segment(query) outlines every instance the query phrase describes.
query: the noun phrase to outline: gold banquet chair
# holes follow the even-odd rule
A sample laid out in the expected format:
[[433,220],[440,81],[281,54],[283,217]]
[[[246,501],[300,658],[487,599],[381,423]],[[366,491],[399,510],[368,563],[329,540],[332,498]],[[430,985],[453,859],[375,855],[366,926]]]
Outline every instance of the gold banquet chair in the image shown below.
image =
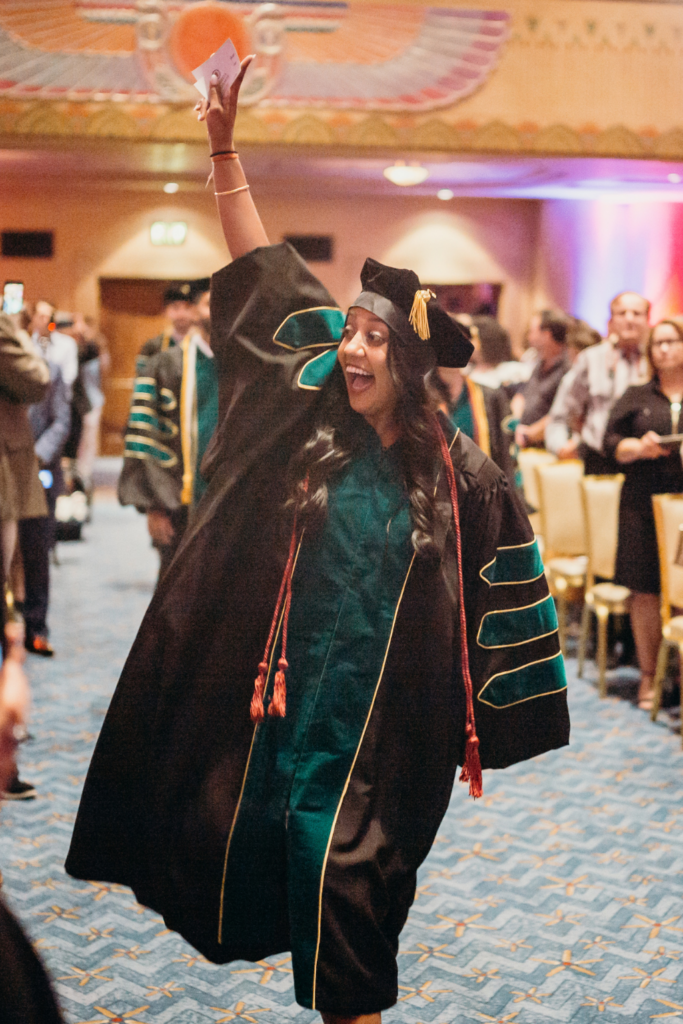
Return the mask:
[[583,512],[581,494],[581,481],[583,474],[583,463],[579,460],[566,460],[535,467],[538,493],[541,529],[544,545],[543,558],[550,591],[557,603],[559,637],[562,653],[566,654],[566,612],[568,603],[582,600],[587,566]]
[[[596,615],[598,626],[597,661],[599,672],[599,698],[606,697],[607,629],[609,614],[625,615],[630,592],[628,588],[613,583],[617,547],[620,493],[624,480],[623,474],[583,476],[581,484],[584,512],[586,546],[588,561],[578,658],[578,676],[582,678],[591,613]],[[604,582],[595,583],[595,576],[603,578]]]
[[[544,449],[534,448],[520,448],[517,454],[517,461],[522,480],[522,486],[525,499],[529,506],[536,510],[540,509],[540,501],[535,467],[553,464],[557,462],[556,456]],[[529,519],[535,534],[541,534],[540,514],[538,511],[529,513]]]
[[[655,722],[660,708],[663,683],[666,672],[669,647],[677,646],[681,666],[683,667],[683,614],[674,614],[683,609],[683,565],[679,565],[683,522],[683,494],[662,494],[652,496],[660,566],[662,635],[653,685],[654,692],[651,719]],[[683,685],[681,691],[681,709],[683,713]]]

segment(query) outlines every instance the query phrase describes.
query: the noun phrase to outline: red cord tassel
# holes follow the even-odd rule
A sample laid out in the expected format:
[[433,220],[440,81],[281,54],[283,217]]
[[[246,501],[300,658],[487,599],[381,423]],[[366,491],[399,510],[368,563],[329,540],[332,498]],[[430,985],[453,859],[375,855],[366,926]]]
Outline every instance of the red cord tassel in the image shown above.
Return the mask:
[[278,670],[275,676],[273,695],[269,707],[268,714],[271,716],[286,717],[286,685],[285,672],[289,666],[287,661],[284,657],[280,657],[278,664]]
[[264,712],[263,695],[265,687],[266,675],[268,667],[267,662],[264,661],[259,664],[258,674],[254,684],[254,693],[252,697],[250,708],[250,714],[252,722],[256,724],[264,720]]
[[[274,639],[281,608],[284,602],[281,656],[278,663],[278,670],[275,676],[273,692],[268,713],[276,717],[286,717],[286,683],[285,672],[289,667],[286,658],[288,624],[292,598],[292,579],[295,558],[297,537],[297,520],[295,515],[293,525],[287,562],[285,567],[266,645],[262,661],[259,665],[259,671],[256,679],[250,708],[251,718],[255,725],[264,720],[264,695],[268,672],[270,651]],[[303,483],[304,490],[308,490],[308,478]]]
[[470,723],[466,724],[466,730],[467,738],[466,742],[465,761],[459,778],[462,783],[469,782],[469,794],[475,799],[483,796],[483,785],[482,772],[479,754],[479,742],[478,738],[471,728]]
[[459,612],[461,632],[461,664],[466,700],[466,741],[464,762],[460,776],[460,781],[469,783],[469,794],[475,799],[483,795],[483,783],[478,740],[476,729],[473,700],[473,689],[469,666],[469,656],[467,642],[467,629],[464,599],[464,588],[462,566],[461,534],[457,493],[454,470],[447,442],[440,425],[437,420],[437,430],[450,493],[456,540],[459,593]]

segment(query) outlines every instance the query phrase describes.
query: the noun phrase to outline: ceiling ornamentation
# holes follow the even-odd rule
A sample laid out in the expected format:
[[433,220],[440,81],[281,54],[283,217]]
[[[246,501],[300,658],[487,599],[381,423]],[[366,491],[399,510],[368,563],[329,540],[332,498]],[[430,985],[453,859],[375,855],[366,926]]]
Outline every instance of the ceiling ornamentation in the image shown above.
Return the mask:
[[0,7],[0,93],[18,98],[190,103],[197,99],[190,72],[230,35],[241,55],[257,54],[243,86],[241,102],[269,107],[417,111],[450,106],[477,90],[494,70],[507,34],[509,15],[504,11],[430,7],[348,5],[343,2],[243,3],[238,0],[206,0],[200,3],[178,0],[115,0],[55,0],[36,4],[33,0],[10,0]]
[[257,58],[244,85],[236,133],[240,145],[281,145],[347,149],[636,157],[683,160],[683,4],[585,0],[504,0],[503,10],[471,8],[478,0],[452,0],[440,9],[434,0],[375,0],[371,3],[313,0],[264,4],[223,0],[4,0],[0,4],[0,132],[5,146],[35,145],[36,138],[84,137],[167,142],[205,142],[205,130],[191,113],[196,96],[188,70],[201,60],[197,46],[218,46],[229,33],[241,52],[256,51]]
[[[501,121],[453,124],[436,117],[401,125],[388,116],[373,115],[334,122],[322,115],[308,112],[269,122],[248,109],[239,113],[235,132],[238,145],[279,145],[434,152],[478,152],[564,156],[603,156],[683,160],[683,128],[659,134],[638,134],[623,126],[616,125],[601,131],[578,132],[570,126],[558,124],[539,129],[529,126],[513,126]],[[153,117],[140,118],[138,109],[112,104],[81,104],[76,110],[71,106],[44,102],[28,104],[0,100],[0,135],[8,142],[29,142],[37,137],[92,137],[121,140],[206,143],[205,130],[187,110],[157,105]]]

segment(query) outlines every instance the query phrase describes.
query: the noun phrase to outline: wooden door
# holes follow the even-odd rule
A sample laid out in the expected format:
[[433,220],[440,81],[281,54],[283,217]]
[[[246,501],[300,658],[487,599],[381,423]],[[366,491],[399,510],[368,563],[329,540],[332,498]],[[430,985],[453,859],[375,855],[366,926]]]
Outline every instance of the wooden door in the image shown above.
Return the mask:
[[103,455],[122,455],[124,446],[123,440],[134,379],[136,357],[144,342],[161,332],[165,324],[163,313],[163,294],[170,281],[148,279],[100,278],[100,329],[109,342],[111,365],[104,381],[105,404],[103,410],[101,434],[101,450]]

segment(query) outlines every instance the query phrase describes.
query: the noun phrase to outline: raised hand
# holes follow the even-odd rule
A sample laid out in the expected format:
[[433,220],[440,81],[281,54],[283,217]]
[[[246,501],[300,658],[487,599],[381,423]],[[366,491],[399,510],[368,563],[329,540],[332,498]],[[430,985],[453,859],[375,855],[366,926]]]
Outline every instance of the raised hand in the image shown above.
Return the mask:
[[233,150],[233,138],[239,92],[246,72],[255,56],[251,54],[242,60],[240,73],[231,86],[227,98],[223,97],[221,85],[217,73],[212,74],[209,84],[209,96],[208,101],[202,98],[194,108],[198,115],[198,122],[206,121],[212,153]]

